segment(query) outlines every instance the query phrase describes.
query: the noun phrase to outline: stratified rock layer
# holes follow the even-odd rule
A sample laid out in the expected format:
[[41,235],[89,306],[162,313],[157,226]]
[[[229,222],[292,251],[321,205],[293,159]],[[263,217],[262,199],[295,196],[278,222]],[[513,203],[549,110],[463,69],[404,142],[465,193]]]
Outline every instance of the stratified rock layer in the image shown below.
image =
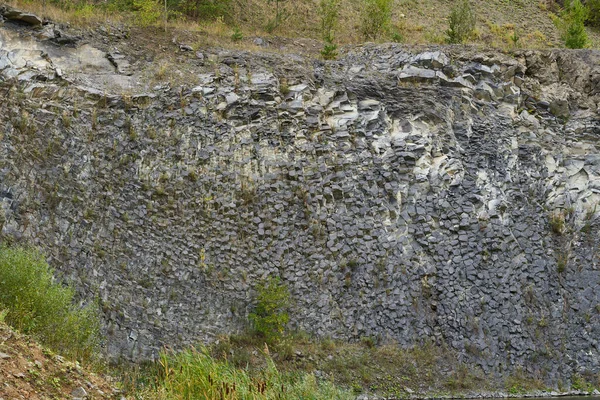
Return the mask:
[[[97,295],[102,302],[109,354],[136,359],[153,356],[162,345],[186,345],[244,327],[257,283],[270,275],[281,276],[293,294],[292,326],[317,335],[353,339],[370,336],[408,346],[430,340],[447,343],[487,371],[504,372],[519,366],[547,378],[600,370],[600,277],[597,228],[600,194],[600,118],[600,53],[589,51],[522,52],[512,56],[456,48],[413,50],[397,45],[357,47],[338,61],[325,63],[292,56],[209,50],[201,55],[212,63],[197,67],[197,82],[185,88],[164,86],[124,95],[100,83],[95,72],[64,69],[58,75],[54,64],[18,62],[36,53],[12,50],[0,55],[2,138],[0,152],[3,237],[28,241],[45,248],[58,271],[75,282],[83,295]],[[139,78],[136,63],[127,63],[127,83]],[[116,68],[109,73],[120,77],[124,72]]]

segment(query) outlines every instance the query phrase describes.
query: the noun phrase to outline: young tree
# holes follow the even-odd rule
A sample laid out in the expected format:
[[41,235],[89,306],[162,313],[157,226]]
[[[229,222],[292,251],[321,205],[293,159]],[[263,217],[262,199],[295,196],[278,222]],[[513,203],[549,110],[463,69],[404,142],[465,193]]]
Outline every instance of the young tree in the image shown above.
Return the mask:
[[468,0],[462,0],[458,5],[451,10],[451,13],[448,19],[449,23],[449,28],[446,32],[447,38],[447,42],[451,44],[457,44],[464,43],[474,31],[476,20],[475,14],[470,5]]
[[376,40],[383,34],[389,31],[393,1],[394,0],[363,0],[361,20],[361,31],[365,40]]
[[324,47],[321,53],[324,59],[335,59],[337,56],[337,46],[334,42],[334,31],[337,24],[339,8],[339,0],[321,0],[319,9],[321,17],[321,34],[324,41]]
[[567,48],[578,49],[586,47],[588,43],[588,39],[584,24],[588,17],[589,12],[586,6],[581,3],[581,0],[571,0],[565,3],[565,7],[558,22],[559,28],[561,31],[561,36]]

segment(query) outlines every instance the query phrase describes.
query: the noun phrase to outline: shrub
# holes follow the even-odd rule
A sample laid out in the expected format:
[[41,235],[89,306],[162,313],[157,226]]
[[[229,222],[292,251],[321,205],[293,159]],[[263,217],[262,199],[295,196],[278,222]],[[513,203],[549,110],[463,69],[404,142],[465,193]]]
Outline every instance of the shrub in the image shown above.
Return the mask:
[[375,40],[388,31],[390,26],[393,0],[363,0],[361,16],[361,32],[365,40]]
[[254,328],[255,332],[265,339],[266,343],[271,344],[277,343],[282,337],[285,327],[289,321],[288,309],[290,304],[290,294],[286,285],[278,278],[273,277],[265,282],[258,285],[257,290],[256,306],[253,312],[249,316]]
[[447,42],[451,44],[457,44],[464,43],[474,31],[476,20],[474,12],[469,4],[468,0],[462,0],[459,5],[453,8],[448,19],[449,21],[449,28],[446,32],[447,38]]
[[559,18],[554,19],[555,24],[561,33],[561,38],[564,42],[567,48],[576,49],[585,48],[588,43],[588,39],[584,24],[589,15],[589,11],[587,7],[582,4],[580,0],[573,0],[565,3],[565,7],[561,13]]
[[139,25],[144,26],[148,26],[156,24],[160,19],[163,13],[161,6],[157,0],[133,0],[133,8],[136,12],[136,21]]
[[324,59],[335,59],[337,56],[337,46],[334,42],[334,30],[337,24],[339,7],[339,0],[321,0],[319,9],[321,17],[321,34],[324,41],[324,47],[321,53]]
[[7,323],[23,333],[32,335],[43,344],[69,357],[88,361],[97,349],[99,341],[99,320],[96,308],[92,305],[78,307],[73,303],[74,289],[54,282],[53,273],[40,253],[22,248],[0,247],[0,308],[8,311],[5,318]]
[[600,0],[589,0],[585,3],[589,11],[589,15],[587,21],[588,24],[595,27],[600,28]]

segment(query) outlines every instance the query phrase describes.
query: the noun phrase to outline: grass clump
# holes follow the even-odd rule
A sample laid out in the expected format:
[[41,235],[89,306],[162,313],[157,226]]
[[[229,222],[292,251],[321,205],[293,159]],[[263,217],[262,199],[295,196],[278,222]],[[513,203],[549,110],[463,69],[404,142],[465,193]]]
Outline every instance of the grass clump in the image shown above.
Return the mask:
[[561,235],[564,233],[565,229],[565,213],[563,212],[554,212],[550,214],[549,218],[549,222],[550,228],[553,233],[557,235]]
[[446,32],[447,39],[445,40],[450,44],[460,44],[465,42],[472,34],[474,32],[476,20],[475,14],[467,0],[462,0],[457,6],[452,9],[448,18],[449,28]]
[[68,357],[84,361],[92,360],[99,343],[99,319],[96,308],[92,305],[78,307],[74,302],[74,289],[55,282],[52,270],[39,252],[19,247],[5,247],[0,247],[0,309],[6,309],[5,322],[23,333],[31,335],[50,348],[63,354]]
[[265,282],[260,283],[257,288],[257,292],[256,305],[254,310],[249,316],[251,322],[256,334],[269,344],[274,344],[280,341],[283,335],[286,326],[289,321],[289,315],[288,311],[290,304],[290,295],[289,290],[285,284],[277,277],[272,277]]
[[159,363],[159,376],[157,380],[156,388],[151,390],[152,398],[161,399],[257,399],[350,399],[354,397],[348,392],[340,389],[327,381],[318,381],[313,374],[304,372],[294,373],[279,371],[269,354],[267,346],[264,353],[266,364],[265,368],[251,373],[244,369],[234,367],[226,360],[219,360],[211,357],[206,348],[192,349],[173,354],[162,353]]

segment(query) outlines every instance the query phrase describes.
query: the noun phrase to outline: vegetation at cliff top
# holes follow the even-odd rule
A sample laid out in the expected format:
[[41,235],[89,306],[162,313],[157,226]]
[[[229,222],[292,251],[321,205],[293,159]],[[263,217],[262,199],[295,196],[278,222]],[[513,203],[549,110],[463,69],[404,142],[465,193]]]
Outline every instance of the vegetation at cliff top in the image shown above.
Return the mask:
[[[297,0],[248,0],[241,2],[226,0],[155,0],[10,0],[10,4],[36,12],[45,17],[82,27],[109,21],[135,26],[158,26],[157,35],[166,28],[169,36],[180,30],[200,33],[194,46],[226,45],[250,48],[254,47],[253,38],[257,36],[266,37],[273,35],[290,38],[304,38],[325,42],[324,57],[333,58],[337,45],[361,43],[365,40],[385,41],[401,41],[408,44],[442,44],[446,42],[462,42],[505,49],[523,46],[530,48],[573,47],[572,33],[587,36],[587,41],[576,43],[600,49],[600,0],[589,0],[581,2],[586,11],[585,28],[578,22],[574,25],[569,22],[573,20],[571,1],[541,0],[471,0],[462,2],[470,6],[469,19],[457,24],[457,12],[465,8],[456,8],[457,2],[442,0],[341,0],[334,2],[337,11],[329,14],[333,19],[323,27],[323,8],[319,6],[320,0],[305,2]],[[314,54],[320,54],[317,47]]]

